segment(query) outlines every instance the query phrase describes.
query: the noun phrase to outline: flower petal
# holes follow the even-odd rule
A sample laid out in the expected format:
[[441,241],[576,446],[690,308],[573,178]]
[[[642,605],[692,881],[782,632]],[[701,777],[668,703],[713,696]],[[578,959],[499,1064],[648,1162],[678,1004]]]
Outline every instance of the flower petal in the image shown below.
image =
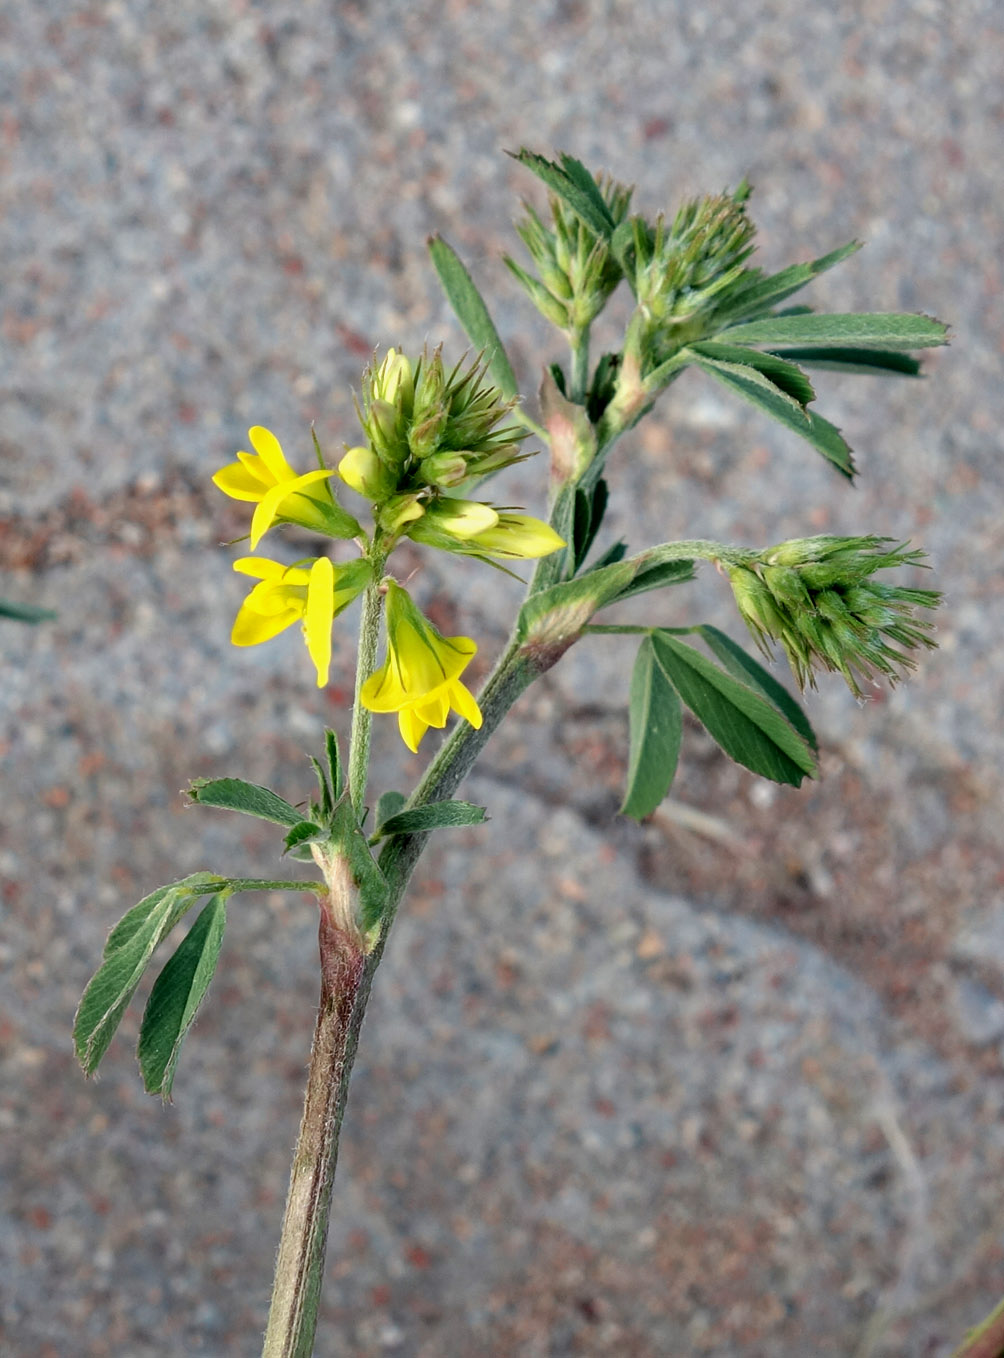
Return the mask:
[[449,685],[449,695],[451,707],[457,712],[459,716],[467,721],[476,729],[480,728],[483,720],[481,711],[475,698],[462,682],[455,680]]
[[281,578],[288,568],[282,563],[265,558],[251,557],[243,557],[234,561],[233,568],[236,572],[262,580],[276,580]]
[[249,430],[249,440],[276,482],[294,479],[297,475],[285,458],[278,440],[269,430],[257,425]]
[[237,500],[253,502],[260,500],[267,489],[258,476],[243,462],[239,461],[226,465],[212,477],[212,482],[226,495]]
[[389,656],[386,662],[365,681],[360,693],[360,700],[365,707],[374,712],[392,712],[401,710],[409,701],[408,696],[401,684],[397,670]]
[[266,616],[251,609],[245,603],[239,611],[235,620],[231,636],[231,643],[237,646],[249,646],[259,644],[272,638],[296,621],[303,614],[301,609],[289,609],[271,616]]
[[317,671],[317,686],[324,689],[328,681],[332,648],[331,633],[334,611],[334,568],[329,558],[322,557],[315,560],[310,571],[304,618],[304,633],[308,651]]
[[[334,475],[332,471],[318,470],[301,476],[280,482],[271,488],[261,500],[253,515],[250,536],[251,548],[255,549],[262,536],[267,532],[277,518],[285,518],[296,523],[308,520],[303,526],[316,527],[316,511],[298,516],[294,513],[283,514],[280,506],[292,496],[296,496],[306,486]],[[309,503],[304,507],[306,512],[312,508]]]
[[399,730],[405,744],[413,753],[417,753],[419,745],[429,726],[411,708],[403,708],[399,714]]

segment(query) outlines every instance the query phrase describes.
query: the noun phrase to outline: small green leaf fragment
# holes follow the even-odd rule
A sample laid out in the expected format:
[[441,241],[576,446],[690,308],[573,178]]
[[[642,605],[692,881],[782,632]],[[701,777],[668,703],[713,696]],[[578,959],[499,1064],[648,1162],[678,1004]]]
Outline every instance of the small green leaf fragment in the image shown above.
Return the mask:
[[[289,853],[299,847],[326,838],[326,832],[314,822],[304,820],[291,828],[285,838],[284,845],[284,853]],[[299,861],[308,861],[306,856]]]
[[58,615],[55,611],[35,605],[18,603],[13,601],[0,599],[0,618],[7,618],[33,624],[55,619]]
[[631,679],[629,712],[630,750],[625,797],[620,813],[640,820],[652,813],[668,793],[676,771],[682,732],[682,712],[679,698],[656,659],[651,637],[645,637],[640,645]]
[[657,631],[651,636],[656,658],[681,698],[724,751],[739,764],[773,781],[799,786],[806,775],[813,776],[816,766],[813,754],[806,742],[774,705],[751,687],[722,670],[695,650],[664,631]]
[[227,879],[208,872],[199,872],[159,888],[131,908],[110,931],[103,952],[104,959],[124,946],[163,904],[165,897],[174,893],[182,893],[208,894]]
[[379,798],[376,806],[375,823],[377,834],[381,834],[381,828],[387,820],[396,815],[404,808],[407,800],[406,796],[400,792],[391,790],[383,793]]
[[891,350],[871,350],[864,348],[834,348],[819,346],[803,348],[773,350],[775,356],[796,363],[801,363],[819,369],[864,375],[917,377],[921,375],[920,361],[905,353]]
[[218,962],[226,920],[226,895],[218,894],[213,896],[202,910],[183,941],[162,969],[151,991],[141,1023],[137,1053],[145,1088],[149,1093],[160,1093],[165,1100],[169,1099],[182,1044],[212,979]]
[[453,828],[482,824],[486,819],[486,808],[460,800],[444,800],[401,811],[378,823],[375,839],[395,834],[422,833],[443,828]]
[[588,555],[594,542],[604,517],[609,497],[607,482],[601,478],[590,491],[577,487],[575,493],[574,527],[573,532],[574,556],[574,570],[578,570]]
[[518,395],[517,383],[500,338],[485,303],[467,270],[452,247],[441,236],[435,235],[428,240],[429,253],[447,299],[462,327],[476,349],[483,352],[491,378],[506,399],[515,399]]
[[329,728],[325,729],[325,748],[330,778],[333,800],[337,801],[341,796],[344,789],[343,771],[341,765],[336,732]]
[[189,795],[194,803],[241,812],[273,823],[290,827],[298,824],[303,818],[298,810],[270,789],[235,778],[199,779],[193,781],[189,789]]
[[524,147],[512,157],[539,177],[550,190],[565,202],[600,239],[609,241],[614,229],[614,220],[609,208],[591,174],[581,163],[564,154],[560,165]]

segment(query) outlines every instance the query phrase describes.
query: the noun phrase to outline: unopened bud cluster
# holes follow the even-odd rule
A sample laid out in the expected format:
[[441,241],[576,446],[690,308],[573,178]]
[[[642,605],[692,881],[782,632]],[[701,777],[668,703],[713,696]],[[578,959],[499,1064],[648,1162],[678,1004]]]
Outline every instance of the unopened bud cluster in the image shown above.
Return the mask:
[[[596,235],[563,200],[551,194],[549,198],[552,226],[548,227],[530,205],[524,203],[526,216],[516,223],[516,229],[536,266],[538,277],[534,277],[507,256],[505,262],[527,292],[542,315],[559,328],[570,333],[583,330],[598,316],[623,276],[622,268],[612,253],[609,242]],[[623,220],[630,202],[632,190],[605,176],[597,176],[596,181],[615,226]]]
[[901,545],[886,548],[884,538],[823,536],[782,543],[741,564],[724,562],[740,612],[761,649],[768,653],[771,641],[782,644],[799,686],[813,685],[815,668],[841,673],[854,695],[862,696],[859,679],[872,680],[881,673],[893,683],[917,663],[909,652],[919,647],[934,648],[931,622],[917,615],[916,609],[933,609],[941,597],[936,591],[885,584],[872,578],[876,571],[906,565],[923,565],[924,552]]
[[401,535],[447,551],[482,557],[531,558],[553,552],[563,542],[543,521],[456,496],[457,488],[522,460],[519,444],[526,434],[519,426],[504,422],[513,404],[485,379],[486,366],[479,361],[445,370],[439,349],[413,361],[391,348],[379,364],[375,363],[365,372],[359,417],[368,442],[348,450],[338,464],[338,474],[347,485],[371,501],[377,530],[387,551]]
[[643,372],[655,368],[685,342],[700,338],[720,297],[732,287],[745,271],[745,263],[753,251],[755,228],[745,213],[745,187],[735,193],[710,196],[683,205],[670,226],[661,214],[652,228],[640,217],[631,218],[632,242],[629,279],[636,294],[639,309],[638,342],[643,358]]

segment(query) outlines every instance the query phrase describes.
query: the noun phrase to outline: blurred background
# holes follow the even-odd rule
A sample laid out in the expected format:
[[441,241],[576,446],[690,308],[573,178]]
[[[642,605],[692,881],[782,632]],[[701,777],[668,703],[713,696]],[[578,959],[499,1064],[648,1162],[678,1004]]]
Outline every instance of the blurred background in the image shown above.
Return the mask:
[[[347,734],[354,616],[342,619],[331,688],[320,694],[296,631],[255,650],[232,650],[228,630],[245,588],[229,567],[247,515],[208,480],[262,422],[306,468],[312,422],[330,459],[357,438],[351,394],[375,345],[465,347],[424,255],[425,236],[442,231],[475,273],[533,407],[541,365],[562,353],[501,264],[520,196],[544,196],[503,149],[566,150],[634,185],[648,214],[750,177],[763,265],[773,270],[860,237],[868,247],[804,296],[828,310],[926,310],[953,325],[954,347],[927,357],[923,383],[820,375],[819,406],[855,446],[861,476],[852,490],[803,444],[689,371],[616,455],[610,528],[636,545],[698,535],[759,545],[811,532],[880,532],[924,544],[946,595],[936,652],[908,685],[858,706],[836,679],[809,698],[825,776],[798,792],[755,781],[689,726],[672,801],[643,827],[619,820],[631,651],[610,637],[578,647],[526,697],[465,790],[493,816],[481,830],[442,832],[424,859],[376,982],[347,1113],[317,1353],[348,1355],[946,1355],[1004,1291],[1004,875],[1000,850],[1001,734],[1001,172],[1004,12],[991,0],[686,5],[655,0],[441,1],[32,1],[0,13],[0,595],[59,610],[37,629],[1,620],[0,1348],[16,1358],[258,1354],[316,1001],[316,916],[309,900],[279,893],[235,898],[218,976],[182,1058],[171,1107],[144,1095],[133,1058],[137,1002],[94,1081],[77,1071],[69,1037],[76,1001],[119,914],[156,885],[195,870],[281,875],[270,827],[217,812],[184,809],[191,776],[238,774],[301,800],[325,723]],[[492,571],[415,550],[417,595],[441,627],[477,637],[482,675],[502,640],[520,588]],[[707,568],[697,586],[647,598],[646,621],[713,621],[742,639],[724,584]],[[375,790],[411,785],[422,765],[376,720]],[[504,498],[541,512],[545,467],[533,461],[507,474]]]

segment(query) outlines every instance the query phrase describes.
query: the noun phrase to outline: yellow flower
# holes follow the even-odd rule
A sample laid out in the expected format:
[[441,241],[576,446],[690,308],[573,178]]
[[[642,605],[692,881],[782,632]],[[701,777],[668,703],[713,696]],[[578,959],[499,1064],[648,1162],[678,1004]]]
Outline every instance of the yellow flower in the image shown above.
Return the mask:
[[256,453],[238,452],[236,462],[229,464],[214,475],[212,481],[230,498],[257,503],[251,523],[250,544],[253,550],[274,522],[291,522],[335,538],[351,538],[360,532],[360,525],[334,500],[330,488],[324,483],[335,474],[322,468],[301,476],[287,463],[277,438],[268,430],[257,425],[249,430],[249,438]]
[[397,712],[401,736],[410,750],[415,753],[428,727],[443,728],[451,709],[478,729],[482,723],[482,716],[476,701],[459,677],[477,651],[476,642],[463,636],[444,638],[414,604],[406,591],[391,580],[387,587],[387,654],[384,664],[364,683],[360,696],[364,706],[374,712]]
[[433,503],[422,518],[405,530],[408,536],[424,544],[455,553],[485,558],[531,559],[548,555],[566,545],[564,541],[545,521],[524,514],[494,509],[489,505],[475,501],[444,498]]
[[546,522],[532,516],[504,511],[498,511],[498,523],[478,533],[468,540],[471,548],[486,555],[514,559],[527,559],[547,556],[567,544]]
[[331,657],[331,631],[333,619],[368,585],[371,575],[370,564],[361,559],[337,566],[326,557],[318,558],[308,564],[289,566],[264,558],[245,557],[234,562],[234,570],[258,580],[238,612],[231,636],[232,644],[239,646],[255,645],[270,639],[298,620],[302,620],[303,632],[308,651],[317,671],[317,685],[322,688],[327,684]]

